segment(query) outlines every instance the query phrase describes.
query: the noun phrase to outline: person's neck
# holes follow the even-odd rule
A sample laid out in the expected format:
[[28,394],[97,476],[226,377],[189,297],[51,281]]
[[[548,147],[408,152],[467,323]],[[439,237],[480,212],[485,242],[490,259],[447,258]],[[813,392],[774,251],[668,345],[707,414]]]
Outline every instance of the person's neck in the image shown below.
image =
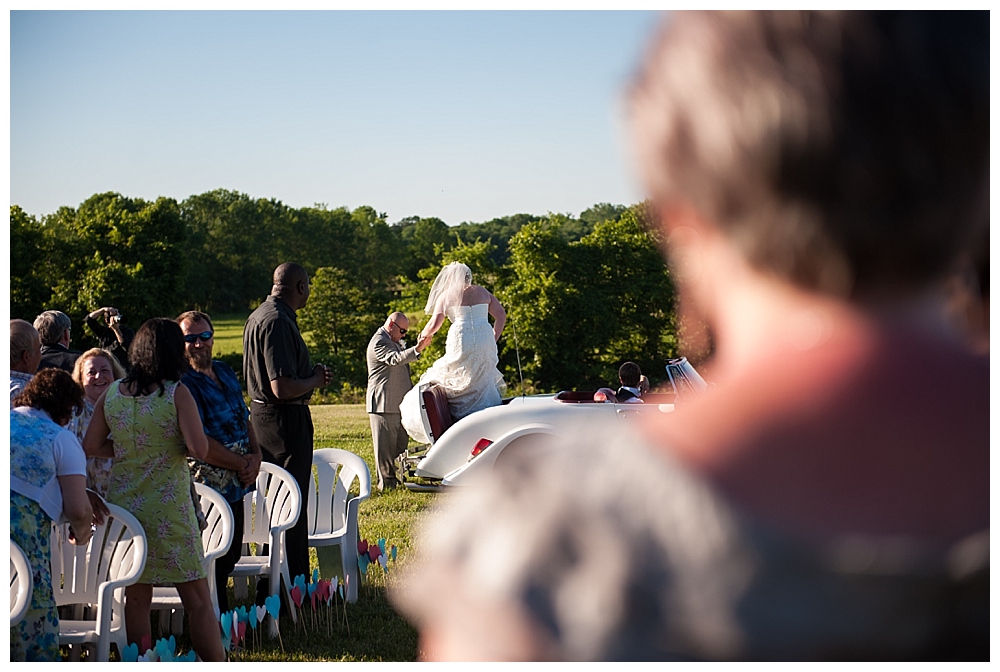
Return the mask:
[[272,292],[271,295],[274,299],[284,302],[293,312],[297,314],[297,312],[300,307],[295,300],[295,297],[286,292]]
[[207,365],[202,365],[199,363],[189,359],[188,363],[193,370],[214,380],[216,378],[211,360],[209,357]]
[[870,341],[876,333],[894,324],[926,332],[937,332],[943,335],[951,329],[944,321],[943,295],[935,290],[920,294],[874,298],[864,302],[855,302],[799,288],[786,281],[756,271],[727,251],[719,251],[714,263],[708,262],[704,272],[712,273],[702,296],[712,296],[713,314],[705,316],[713,328],[716,345],[711,374],[716,381],[740,376],[757,368],[763,360],[794,353],[802,353],[827,345],[839,344],[848,347]]

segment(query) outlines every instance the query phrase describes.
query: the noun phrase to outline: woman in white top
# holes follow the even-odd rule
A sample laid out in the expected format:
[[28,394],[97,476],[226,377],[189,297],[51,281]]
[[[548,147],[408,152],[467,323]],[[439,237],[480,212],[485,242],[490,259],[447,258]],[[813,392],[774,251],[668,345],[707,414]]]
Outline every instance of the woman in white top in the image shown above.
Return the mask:
[[[402,422],[410,436],[420,443],[429,443],[421,421],[418,391],[421,384],[433,383],[445,389],[451,414],[457,420],[479,410],[500,404],[506,385],[498,368],[497,342],[503,331],[507,314],[497,298],[483,287],[473,284],[471,270],[465,264],[454,262],[445,266],[439,273],[432,286],[425,309],[432,317],[421,333],[421,338],[435,334],[443,324],[446,315],[451,322],[446,343],[446,352],[421,377],[418,384],[404,398],[401,404]],[[492,326],[488,317],[494,318]]]
[[15,407],[10,411],[10,536],[26,554],[32,571],[33,589],[29,609],[24,619],[11,629],[11,661],[59,661],[59,621],[53,594],[50,567],[50,540],[51,524],[65,518],[71,523],[71,543],[87,544],[92,536],[93,511],[86,492],[86,464],[84,452],[75,436],[63,427],[82,404],[83,392],[65,371],[53,368],[38,372],[13,402]]

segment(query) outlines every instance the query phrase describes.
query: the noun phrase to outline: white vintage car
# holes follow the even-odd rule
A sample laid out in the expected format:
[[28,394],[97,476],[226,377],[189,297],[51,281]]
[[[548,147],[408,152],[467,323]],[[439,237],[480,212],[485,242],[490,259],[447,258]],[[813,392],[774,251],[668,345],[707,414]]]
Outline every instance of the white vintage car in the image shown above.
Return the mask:
[[571,427],[582,418],[593,418],[597,413],[624,422],[643,414],[672,412],[678,395],[702,392],[708,385],[684,357],[667,361],[668,391],[643,394],[643,403],[619,403],[604,400],[604,394],[591,391],[565,391],[555,394],[522,396],[505,399],[501,405],[479,411],[457,421],[452,420],[443,391],[433,386],[421,388],[421,409],[425,430],[433,443],[424,451],[405,455],[403,460],[407,476],[406,487],[413,490],[440,490],[452,486],[466,485],[490,471],[498,464],[520,453],[543,451],[546,436],[559,434],[562,428]]

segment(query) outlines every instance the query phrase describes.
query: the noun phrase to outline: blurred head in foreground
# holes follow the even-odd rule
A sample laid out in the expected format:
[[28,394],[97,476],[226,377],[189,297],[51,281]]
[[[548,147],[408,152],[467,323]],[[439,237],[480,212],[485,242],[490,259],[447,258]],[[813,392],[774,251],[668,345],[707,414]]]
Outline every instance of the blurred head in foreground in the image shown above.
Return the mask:
[[711,391],[669,415],[650,405],[637,424],[561,427],[547,455],[521,455],[470,492],[449,496],[419,539],[420,553],[392,597],[420,629],[424,657],[463,659],[780,659],[985,658],[988,654],[989,409],[988,360],[971,353],[947,316],[947,283],[988,225],[989,21],[986,12],[683,13],[669,17],[642,65],[629,96],[637,158],[665,235],[667,253],[684,302],[705,319],[716,339]]

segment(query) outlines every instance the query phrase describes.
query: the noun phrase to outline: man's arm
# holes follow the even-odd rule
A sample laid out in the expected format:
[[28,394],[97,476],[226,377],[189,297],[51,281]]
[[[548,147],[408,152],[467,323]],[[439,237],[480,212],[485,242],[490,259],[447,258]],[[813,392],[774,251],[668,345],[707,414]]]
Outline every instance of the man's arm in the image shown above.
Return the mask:
[[378,339],[374,344],[373,351],[376,359],[381,362],[389,366],[395,366],[401,364],[406,364],[416,360],[419,353],[426,346],[426,342],[421,338],[417,345],[401,351],[392,346],[392,340],[387,338]]
[[257,477],[262,459],[262,454],[254,432],[252,424],[248,423],[247,428],[250,448],[250,452],[243,457],[246,459],[246,466],[239,470],[238,475],[241,482],[244,486],[250,485]]
[[290,376],[282,376],[270,381],[271,390],[275,397],[281,400],[293,399],[304,395],[316,388],[328,385],[332,378],[332,372],[325,366],[317,363],[313,370],[313,374],[307,378],[297,379]]
[[247,460],[242,456],[230,450],[220,442],[214,438],[206,434],[206,438],[208,443],[208,451],[206,456],[201,460],[209,464],[232,471],[240,471],[246,466]]

